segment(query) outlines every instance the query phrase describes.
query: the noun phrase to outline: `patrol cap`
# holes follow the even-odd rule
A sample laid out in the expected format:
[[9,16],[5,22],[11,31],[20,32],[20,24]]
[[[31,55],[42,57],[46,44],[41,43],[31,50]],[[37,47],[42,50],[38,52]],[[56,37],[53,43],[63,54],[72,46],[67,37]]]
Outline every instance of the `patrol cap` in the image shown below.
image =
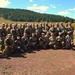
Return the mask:
[[19,35],[18,37],[17,35],[17,40],[20,39]]
[[59,32],[59,36],[60,35],[63,33]]
[[39,32],[37,29],[36,32]]
[[42,35],[45,35],[45,33],[42,33]]
[[3,24],[2,22],[2,26],[5,26],[4,22]]
[[67,34],[70,34],[70,32],[67,32]]
[[55,34],[53,33],[51,33],[51,36]]
[[12,36],[11,34],[7,34],[7,36],[8,38]]

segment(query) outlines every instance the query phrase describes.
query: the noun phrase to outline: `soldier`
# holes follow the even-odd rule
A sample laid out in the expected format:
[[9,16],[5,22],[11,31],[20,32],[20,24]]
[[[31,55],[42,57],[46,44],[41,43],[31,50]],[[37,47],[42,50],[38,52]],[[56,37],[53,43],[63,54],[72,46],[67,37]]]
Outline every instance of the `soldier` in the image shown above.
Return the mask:
[[47,44],[46,40],[45,33],[42,33],[42,35],[39,39],[39,44],[41,48],[46,49],[47,48]]
[[49,31],[50,28],[47,22],[45,25],[45,30],[48,31]]
[[23,25],[23,33],[24,33],[26,26],[27,28],[27,23],[26,23],[24,24]]
[[54,34],[55,33],[51,33],[51,35],[49,39],[49,46],[50,48],[54,48],[55,50],[56,47],[55,42],[56,44],[56,40]]
[[60,29],[62,40],[65,41],[65,27],[61,21],[60,25]]
[[32,49],[36,49],[37,47],[37,38],[36,38],[34,33],[32,33],[32,37],[29,38],[30,44],[30,48]]
[[47,50],[49,47],[49,41],[50,35],[48,31],[45,36],[46,46]]
[[55,32],[55,33],[56,38],[59,34],[60,30],[59,23],[56,23]]
[[43,28],[41,23],[40,26],[38,29],[40,36],[43,31]]
[[36,29],[35,28],[35,24],[33,24],[30,29],[32,35],[32,33],[35,33]]
[[63,47],[63,43],[64,43],[62,40],[61,33],[59,31],[59,36],[56,37],[56,48],[59,49]]
[[12,35],[14,40],[16,40],[18,35],[19,35],[18,30],[16,25],[15,24],[12,30],[11,29],[11,33]]
[[39,48],[39,41],[40,35],[38,31],[39,30],[36,30],[35,35],[35,36],[37,39],[37,48]]
[[4,45],[5,43],[5,49],[3,53],[3,55],[7,56],[11,53],[14,52],[14,40],[12,38],[11,34],[8,34],[6,39],[5,40]]
[[19,51],[23,52],[25,51],[21,48],[23,48],[22,43],[20,37],[21,36],[17,36],[17,40],[15,40],[15,47],[14,47],[16,52],[21,52]]
[[5,49],[4,48],[4,41],[7,35],[7,32],[5,28],[5,24],[2,24],[1,33],[1,41],[2,39],[1,44],[1,50]]
[[72,49],[73,41],[71,38],[70,33],[71,32],[68,32],[65,38],[65,48],[68,49]]
[[20,37],[21,38],[22,37],[24,32],[23,31],[22,25],[20,25],[20,27],[18,29],[18,34]]
[[74,29],[71,23],[70,22],[68,26],[68,30],[70,33],[71,38],[73,41],[73,35]]
[[28,26],[25,28],[25,33],[26,33],[28,38],[32,37],[31,36],[31,32],[30,25],[26,25]]
[[7,34],[11,34],[11,31],[13,28],[11,23],[7,29]]
[[55,33],[55,29],[54,24],[52,24],[49,30],[50,35],[52,33],[56,34]]
[[65,35],[66,37],[68,30],[69,32],[68,22],[65,26]]
[[22,44],[22,48],[24,51],[29,49],[29,40],[26,33],[24,33],[23,37],[21,39]]

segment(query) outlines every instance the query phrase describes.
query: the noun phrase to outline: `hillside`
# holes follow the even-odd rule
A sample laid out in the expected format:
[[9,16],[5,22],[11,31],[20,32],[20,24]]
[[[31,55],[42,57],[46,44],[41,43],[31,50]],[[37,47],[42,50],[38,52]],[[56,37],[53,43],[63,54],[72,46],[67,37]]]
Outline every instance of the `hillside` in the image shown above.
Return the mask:
[[48,22],[74,22],[74,19],[67,17],[57,15],[47,14],[43,14],[31,11],[27,10],[19,9],[12,9],[4,8],[0,8],[0,17],[4,17],[2,18],[13,21],[16,21],[27,22],[25,21],[30,22],[39,22],[43,21]]

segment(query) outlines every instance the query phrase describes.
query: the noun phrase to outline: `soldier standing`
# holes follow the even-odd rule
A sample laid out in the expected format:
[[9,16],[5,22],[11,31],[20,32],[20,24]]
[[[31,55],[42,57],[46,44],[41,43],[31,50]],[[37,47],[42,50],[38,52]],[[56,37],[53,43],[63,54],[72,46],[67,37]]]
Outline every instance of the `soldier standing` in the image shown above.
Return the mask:
[[68,30],[70,33],[71,38],[73,41],[73,35],[74,29],[71,23],[69,23]]
[[28,38],[32,37],[31,36],[31,32],[30,25],[26,25],[28,26],[25,28],[25,33],[26,33]]
[[21,37],[22,37],[24,32],[23,31],[22,25],[20,25],[20,27],[18,29],[18,33],[21,39]]
[[18,35],[19,35],[18,30],[16,25],[15,24],[12,30],[11,29],[11,33],[12,35],[14,40],[16,40]]
[[1,33],[1,41],[2,39],[1,44],[1,50],[5,49],[4,48],[4,41],[7,35],[7,32],[5,28],[5,24],[2,24]]

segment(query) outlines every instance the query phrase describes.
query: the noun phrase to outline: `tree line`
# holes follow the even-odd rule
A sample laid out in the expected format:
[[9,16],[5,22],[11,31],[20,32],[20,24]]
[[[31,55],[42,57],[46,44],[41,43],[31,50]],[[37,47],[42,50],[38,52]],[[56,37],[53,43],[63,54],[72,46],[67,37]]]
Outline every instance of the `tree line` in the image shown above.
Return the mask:
[[9,20],[15,21],[28,22],[43,22],[41,21],[46,22],[72,22],[73,24],[74,21],[75,20],[71,18],[58,15],[48,14],[43,13],[43,14],[35,12],[29,10],[19,9],[14,9],[4,8],[0,8],[0,17],[2,17]]

